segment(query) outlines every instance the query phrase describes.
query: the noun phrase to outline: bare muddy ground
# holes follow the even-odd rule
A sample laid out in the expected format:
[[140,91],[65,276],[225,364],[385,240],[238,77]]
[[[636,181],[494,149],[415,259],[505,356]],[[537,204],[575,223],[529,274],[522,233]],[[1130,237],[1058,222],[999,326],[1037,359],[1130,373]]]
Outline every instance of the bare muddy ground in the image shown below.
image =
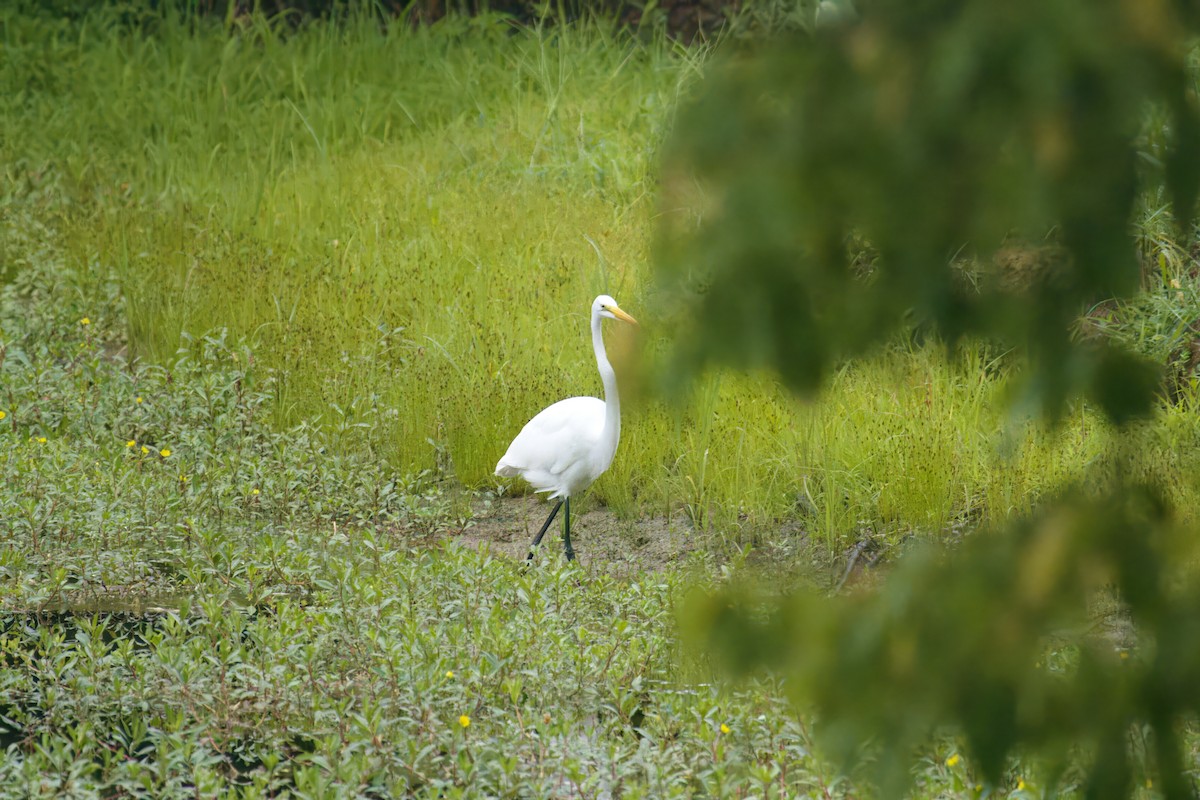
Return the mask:
[[[710,567],[737,559],[759,579],[782,585],[805,585],[821,591],[848,592],[874,589],[886,571],[886,560],[877,557],[884,554],[857,545],[844,552],[813,545],[797,522],[791,522],[752,533],[744,531],[727,539],[718,532],[696,530],[687,515],[679,510],[667,518],[660,514],[627,519],[586,500],[576,503],[585,511],[572,514],[572,541],[579,564],[589,571],[594,570],[625,579],[686,566],[690,559],[697,568],[702,560]],[[526,559],[530,544],[553,505],[533,495],[474,502],[472,523],[463,531],[442,538],[516,560]],[[540,545],[541,558],[563,559],[561,511]],[[747,547],[744,560],[736,556],[737,547],[731,539]]]
[[[692,528],[685,515],[678,513],[669,518],[648,516],[635,519],[622,519],[607,509],[591,503],[575,501],[584,513],[571,513],[572,543],[581,565],[624,576],[640,573],[661,571],[683,560],[701,547],[701,537]],[[524,560],[529,551],[529,545],[554,506],[533,495],[522,497],[503,497],[475,505],[473,524],[451,538],[463,545],[478,548],[486,547],[493,553]],[[562,557],[561,510],[543,540],[540,549],[545,556]]]
[[[578,561],[585,569],[630,579],[684,565],[689,556],[707,553],[717,563],[728,560],[730,554],[713,545],[719,534],[696,531],[685,513],[677,512],[667,519],[661,515],[624,519],[586,498],[575,504],[585,512],[572,514],[572,540]],[[754,539],[744,563],[756,577],[782,585],[802,585],[834,595],[878,591],[905,548],[901,545],[887,546],[872,540],[866,530],[856,542],[834,551],[810,541],[798,523],[792,522],[747,538]],[[554,505],[534,495],[496,498],[473,503],[473,523],[462,532],[445,537],[465,546],[489,549],[492,553],[517,560],[526,559],[530,543]],[[1091,601],[1090,628],[1097,641],[1123,649],[1132,647],[1137,639],[1125,609],[1113,598],[1101,592]],[[540,558],[563,559],[561,511],[542,541]]]

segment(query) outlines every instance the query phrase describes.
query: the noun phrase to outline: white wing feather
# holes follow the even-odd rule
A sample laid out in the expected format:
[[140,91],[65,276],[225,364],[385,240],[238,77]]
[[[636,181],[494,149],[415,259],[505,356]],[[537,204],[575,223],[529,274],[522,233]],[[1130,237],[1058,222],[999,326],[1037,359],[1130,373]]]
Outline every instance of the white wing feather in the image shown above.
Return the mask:
[[574,488],[595,479],[590,455],[600,439],[605,419],[605,402],[595,397],[573,397],[555,403],[540,412],[525,425],[497,464],[496,474],[506,477],[521,476],[539,492],[552,491],[551,498],[571,494]]

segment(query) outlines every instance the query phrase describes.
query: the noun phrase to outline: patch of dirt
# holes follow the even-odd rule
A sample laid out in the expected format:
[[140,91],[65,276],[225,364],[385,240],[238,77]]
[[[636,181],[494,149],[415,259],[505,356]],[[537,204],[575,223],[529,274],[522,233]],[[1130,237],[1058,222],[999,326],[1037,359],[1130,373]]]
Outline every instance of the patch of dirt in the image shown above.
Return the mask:
[[[660,516],[621,520],[610,510],[585,501],[572,504],[583,508],[583,514],[572,512],[571,537],[577,560],[583,566],[622,576],[664,570],[700,548],[701,540],[682,513],[666,518]],[[505,497],[492,500],[489,504],[479,503],[474,510],[474,523],[452,539],[463,545],[477,548],[488,547],[491,552],[520,560],[527,556],[531,542],[554,505],[533,495],[521,497]],[[561,510],[540,545],[541,557],[563,558],[562,535],[562,514]]]

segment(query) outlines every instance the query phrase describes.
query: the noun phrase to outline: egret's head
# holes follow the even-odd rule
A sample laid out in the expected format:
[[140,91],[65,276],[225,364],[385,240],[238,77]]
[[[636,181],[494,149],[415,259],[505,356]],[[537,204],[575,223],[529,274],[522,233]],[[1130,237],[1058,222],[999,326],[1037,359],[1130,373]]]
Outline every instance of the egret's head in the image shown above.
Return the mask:
[[605,295],[600,295],[593,301],[593,314],[597,314],[603,317],[621,320],[636,325],[638,324],[634,318],[619,308],[618,304],[611,296]]

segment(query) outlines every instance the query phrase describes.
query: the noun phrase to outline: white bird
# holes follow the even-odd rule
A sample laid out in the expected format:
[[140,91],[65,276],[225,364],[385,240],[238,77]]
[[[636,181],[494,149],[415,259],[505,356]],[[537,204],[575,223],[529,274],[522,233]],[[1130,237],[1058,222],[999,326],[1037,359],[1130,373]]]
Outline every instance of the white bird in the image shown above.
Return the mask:
[[563,528],[564,551],[568,560],[575,559],[570,538],[570,497],[583,491],[609,468],[615,455],[620,435],[620,409],[616,375],[607,358],[601,328],[601,318],[617,319],[637,325],[636,319],[620,309],[612,296],[600,295],[591,304],[591,332],[594,351],[604,390],[604,401],[591,397],[574,397],[562,400],[542,410],[525,425],[496,466],[495,474],[504,477],[522,476],[537,492],[550,492],[549,499],[560,498],[531,545],[530,559],[561,506],[566,505]]

